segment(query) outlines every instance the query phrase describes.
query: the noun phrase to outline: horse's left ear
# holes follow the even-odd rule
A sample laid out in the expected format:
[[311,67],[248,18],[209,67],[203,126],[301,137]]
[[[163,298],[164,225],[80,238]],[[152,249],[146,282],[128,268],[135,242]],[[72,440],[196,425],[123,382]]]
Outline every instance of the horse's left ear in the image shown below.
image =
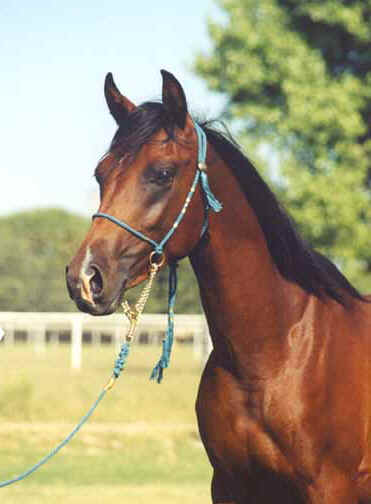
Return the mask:
[[188,110],[185,94],[181,85],[173,75],[165,70],[161,70],[163,80],[162,95],[162,100],[165,107],[177,126],[182,129],[185,127]]

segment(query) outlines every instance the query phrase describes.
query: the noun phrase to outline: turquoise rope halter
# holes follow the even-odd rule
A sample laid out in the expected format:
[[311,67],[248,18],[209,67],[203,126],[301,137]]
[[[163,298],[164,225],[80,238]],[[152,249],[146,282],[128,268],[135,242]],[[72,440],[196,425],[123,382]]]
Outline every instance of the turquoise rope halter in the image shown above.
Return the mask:
[[[93,219],[99,217],[105,218],[125,229],[137,237],[151,244],[157,254],[162,254],[164,247],[174,233],[185,214],[199,180],[205,197],[205,217],[200,236],[202,237],[208,228],[208,210],[211,209],[218,213],[223,207],[213,194],[209,186],[206,169],[207,138],[204,132],[200,126],[194,123],[198,140],[198,163],[196,173],[182,209],[170,229],[161,241],[157,242],[124,222],[108,214],[102,213],[93,214]],[[159,384],[162,379],[164,370],[169,365],[174,333],[174,309],[177,286],[177,263],[170,263],[169,268],[168,326],[167,331],[162,347],[162,354],[151,375],[151,379],[156,379]],[[60,442],[53,450],[30,468],[16,477],[0,482],[0,489],[22,480],[34,472],[60,451],[76,434],[91,416],[110,388],[110,381],[103,389],[92,406],[67,437]],[[125,366],[130,347],[130,342],[125,341],[122,346],[114,365],[112,376],[117,380]]]
[[[149,243],[157,254],[163,254],[164,248],[167,243],[173,235],[183,218],[195,192],[199,180],[204,195],[205,209],[205,217],[200,236],[202,238],[208,227],[208,210],[210,209],[216,212],[221,211],[222,207],[221,203],[216,199],[211,190],[208,181],[206,162],[207,148],[207,140],[206,135],[201,127],[194,121],[194,126],[197,134],[198,150],[198,159],[196,172],[192,184],[182,208],[171,227],[159,243],[124,221],[118,219],[110,214],[100,212],[93,214],[93,219],[100,217],[104,218],[121,227],[138,238]],[[173,341],[174,329],[174,309],[177,285],[177,263],[169,263],[169,286],[168,309],[168,325],[165,339],[163,341],[162,355],[153,370],[150,377],[160,383],[163,377],[163,371],[169,364]],[[117,362],[118,367],[125,365],[125,361],[127,357],[129,349],[128,345],[124,343],[121,354]]]

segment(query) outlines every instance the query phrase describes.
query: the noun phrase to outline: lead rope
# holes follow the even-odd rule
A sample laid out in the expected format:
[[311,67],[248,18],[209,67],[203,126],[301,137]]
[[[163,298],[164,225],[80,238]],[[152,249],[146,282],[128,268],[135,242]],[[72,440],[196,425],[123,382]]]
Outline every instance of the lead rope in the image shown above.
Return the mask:
[[107,392],[112,388],[125,366],[126,360],[129,353],[130,345],[132,340],[141,314],[149,297],[154,279],[158,271],[162,265],[163,261],[159,263],[153,262],[153,253],[150,254],[150,271],[148,281],[142,291],[133,310],[127,301],[123,301],[122,305],[124,312],[129,321],[130,325],[123,344],[118,356],[115,362],[112,375],[94,403],[88,411],[67,437],[63,440],[50,452],[34,465],[30,468],[16,477],[0,482],[0,489],[22,480],[29,476],[53,457],[68,443],[88,420],[104,397]]

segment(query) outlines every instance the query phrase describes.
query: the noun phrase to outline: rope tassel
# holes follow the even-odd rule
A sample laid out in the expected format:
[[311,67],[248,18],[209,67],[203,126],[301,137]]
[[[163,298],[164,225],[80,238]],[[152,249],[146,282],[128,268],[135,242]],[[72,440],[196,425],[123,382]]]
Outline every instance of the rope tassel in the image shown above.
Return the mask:
[[220,212],[222,209],[222,205],[216,198],[211,190],[210,186],[209,186],[207,173],[205,169],[200,169],[201,183],[203,191],[205,195],[207,201],[208,207],[212,209],[215,212]]
[[174,308],[176,296],[177,282],[177,263],[169,264],[169,286],[168,309],[168,325],[166,335],[162,343],[162,353],[160,358],[153,370],[150,377],[151,380],[156,380],[159,384],[162,381],[164,369],[169,366],[170,359],[174,336]]

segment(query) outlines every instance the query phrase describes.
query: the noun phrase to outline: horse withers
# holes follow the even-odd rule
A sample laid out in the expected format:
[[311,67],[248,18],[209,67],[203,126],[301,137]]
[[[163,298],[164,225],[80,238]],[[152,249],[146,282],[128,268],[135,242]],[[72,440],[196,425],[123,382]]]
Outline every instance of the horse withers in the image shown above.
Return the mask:
[[[197,278],[214,348],[202,376],[196,406],[200,434],[213,468],[212,499],[214,504],[273,504],[281,503],[340,504],[371,503],[371,298],[363,297],[327,258],[310,248],[296,232],[293,223],[250,162],[230,138],[205,123],[200,125],[207,138],[206,166],[211,190],[224,206],[220,213],[209,212],[208,227],[205,233],[205,192],[199,183],[181,221],[162,251],[169,265],[188,255]],[[97,166],[95,174],[102,195],[98,214],[108,215],[158,244],[167,234],[183,207],[198,168],[199,138],[181,85],[170,73],[163,71],[163,103],[149,102],[136,106],[118,91],[110,73],[106,78],[105,94],[109,110],[119,126],[109,150]],[[96,218],[67,271],[67,283],[70,294],[80,309],[94,315],[104,315],[116,310],[125,291],[148,278],[148,257],[153,250],[152,244],[106,218]]]

